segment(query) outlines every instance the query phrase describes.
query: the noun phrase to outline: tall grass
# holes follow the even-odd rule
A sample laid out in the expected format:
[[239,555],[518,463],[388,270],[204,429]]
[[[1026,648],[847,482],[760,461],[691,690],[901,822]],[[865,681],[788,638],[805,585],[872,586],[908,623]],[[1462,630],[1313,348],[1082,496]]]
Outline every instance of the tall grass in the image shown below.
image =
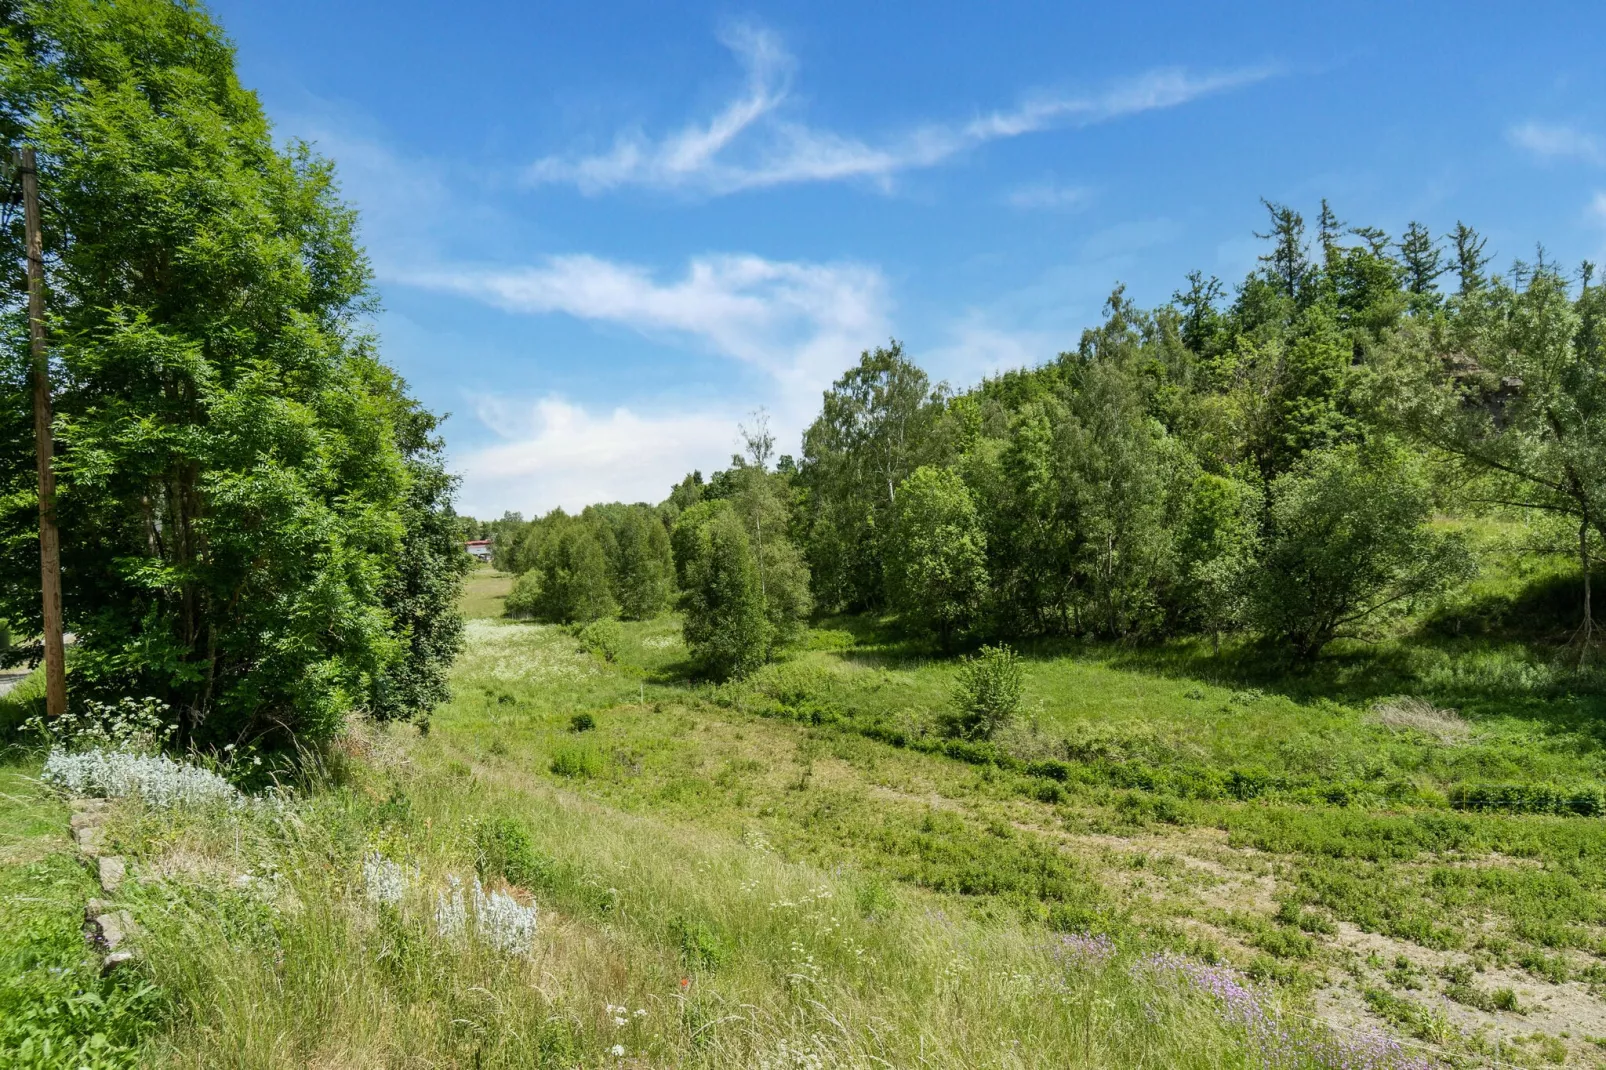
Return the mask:
[[[396,771],[315,797],[286,811],[137,814],[120,830],[154,878],[142,888],[151,975],[184,1011],[155,1054],[170,1065],[199,1067],[684,1065],[691,1066],[1211,1067],[1245,1065],[1249,1042],[1210,998],[1141,973],[1067,955],[1042,929],[945,912],[940,900],[886,887],[871,875],[827,872],[781,859],[759,840],[742,843],[450,764],[434,746],[415,743]],[[442,936],[433,916],[436,891],[487,866],[474,841],[490,813],[509,829],[525,886],[512,889],[543,908],[536,944],[528,958]],[[401,862],[413,876],[400,904],[376,905],[363,894],[362,858],[375,850]]]

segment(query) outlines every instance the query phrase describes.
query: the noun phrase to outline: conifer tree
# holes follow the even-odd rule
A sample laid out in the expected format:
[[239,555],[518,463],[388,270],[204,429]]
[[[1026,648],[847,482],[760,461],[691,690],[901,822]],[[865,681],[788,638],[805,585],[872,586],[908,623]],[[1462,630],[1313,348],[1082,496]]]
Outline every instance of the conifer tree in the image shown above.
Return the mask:
[[1403,280],[1405,288],[1412,297],[1413,307],[1429,307],[1437,302],[1437,279],[1449,269],[1443,262],[1442,253],[1437,242],[1425,226],[1413,220],[1398,246],[1403,267]]

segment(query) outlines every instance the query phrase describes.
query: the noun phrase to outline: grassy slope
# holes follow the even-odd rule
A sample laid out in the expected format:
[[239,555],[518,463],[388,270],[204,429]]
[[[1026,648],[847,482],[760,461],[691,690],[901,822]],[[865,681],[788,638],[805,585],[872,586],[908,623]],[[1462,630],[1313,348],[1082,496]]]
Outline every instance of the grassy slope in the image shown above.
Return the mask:
[[[1606,822],[1592,819],[1455,813],[1440,806],[1303,805],[1269,800],[1191,800],[1104,785],[1068,785],[1045,801],[1040,780],[879,743],[853,731],[854,718],[812,727],[771,696],[810,688],[873,722],[887,710],[915,719],[944,700],[953,666],[894,656],[829,633],[814,637],[823,646],[743,687],[690,693],[673,684],[682,654],[668,620],[632,626],[620,667],[603,667],[559,630],[530,625],[475,625],[476,650],[463,664],[466,686],[437,718],[433,741],[509,780],[568,782],[615,807],[765,841],[822,866],[844,865],[961,896],[970,914],[1068,929],[1099,928],[1237,960],[1310,996],[1330,1021],[1358,1025],[1385,1019],[1406,1033],[1443,1044],[1459,1031],[1487,1030],[1471,1048],[1543,1058],[1565,1032],[1575,1058],[1593,1057],[1588,1036],[1606,1033],[1598,992],[1606,919]],[[1060,734],[1144,754],[1163,768],[1168,758],[1210,764],[1256,762],[1289,772],[1404,775],[1444,788],[1465,775],[1594,779],[1599,769],[1592,735],[1508,712],[1474,722],[1473,735],[1458,745],[1385,729],[1359,703],[1307,702],[1138,666],[1120,650],[1036,660],[1027,692],[1042,708],[1009,745],[1052,750]],[[598,729],[577,735],[568,722],[575,711],[593,711]]]
[[[427,736],[408,728],[356,731],[333,780],[285,812],[155,815],[124,806],[111,833],[145,879],[129,893],[150,932],[147,972],[178,1010],[142,1058],[181,1066],[638,1065],[1228,1066],[1253,1064],[1252,1047],[1197,999],[1066,952],[1055,932],[1108,932],[1129,952],[1165,947],[1245,966],[1291,1011],[1344,1027],[1385,1028],[1477,1063],[1596,1065],[1606,1030],[1606,820],[1454,812],[1446,792],[1471,781],[1599,784],[1601,704],[1591,679],[1557,667],[1480,620],[1521,616],[1495,582],[1441,611],[1428,638],[1337,651],[1314,675],[1287,678],[1247,655],[1182,643],[1151,650],[1072,645],[1029,650],[1028,716],[999,743],[1022,760],[1075,757],[1066,783],[1027,775],[1019,764],[974,764],[882,740],[919,741],[944,703],[954,670],[860,618],[825,622],[796,656],[738,687],[691,684],[674,618],[626,625],[619,663],[603,664],[560,628],[494,620],[510,578],[484,570],[469,579],[469,647]],[[531,894],[543,912],[534,962],[512,961],[432,935],[433,890],[476,867]],[[1372,700],[1402,692],[1461,708],[1469,728],[1451,742],[1377,723]],[[1132,782],[1130,771],[1251,771],[1283,786],[1249,799]],[[361,859],[375,850],[412,867],[411,892],[397,909],[364,902]],[[62,854],[61,816],[33,790],[6,802],[5,820],[34,821],[26,850]],[[53,915],[65,955],[67,907],[84,889],[65,885]]]

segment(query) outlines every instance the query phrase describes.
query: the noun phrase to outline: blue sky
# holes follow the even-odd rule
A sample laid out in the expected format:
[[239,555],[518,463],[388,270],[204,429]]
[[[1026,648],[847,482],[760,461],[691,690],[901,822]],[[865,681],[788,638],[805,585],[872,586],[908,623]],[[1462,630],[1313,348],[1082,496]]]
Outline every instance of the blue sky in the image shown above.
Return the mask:
[[685,470],[721,468],[736,447],[737,424],[762,405],[790,453],[827,385],[866,348],[896,336],[932,375],[962,386],[995,369],[1042,361],[1073,345],[1118,280],[1142,305],[1165,301],[1194,267],[1236,283],[1255,264],[1262,195],[1314,215],[1324,195],[1346,221],[1399,233],[1414,219],[1443,234],[1460,218],[1484,231],[1503,266],[1541,242],[1562,263],[1606,257],[1606,12],[1597,4],[1048,4],[543,4],[217,0],[212,8],[238,47],[241,78],[258,91],[281,136],[307,138],[337,161],[346,194],[359,208],[384,307],[375,324],[387,356],[431,408],[453,414],[445,429],[465,513],[487,516],[613,499],[658,501]]

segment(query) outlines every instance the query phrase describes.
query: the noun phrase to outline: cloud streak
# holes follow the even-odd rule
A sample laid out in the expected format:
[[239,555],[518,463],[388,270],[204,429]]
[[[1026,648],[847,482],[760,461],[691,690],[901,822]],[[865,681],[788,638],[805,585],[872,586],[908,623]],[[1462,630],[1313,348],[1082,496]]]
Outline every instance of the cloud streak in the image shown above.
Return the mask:
[[591,412],[557,397],[547,397],[517,408],[491,399],[481,399],[478,418],[501,431],[504,441],[454,457],[455,467],[464,474],[459,507],[470,515],[492,516],[508,508],[522,509],[528,516],[558,506],[574,511],[592,502],[613,500],[659,502],[690,469],[725,460],[736,448],[736,424],[742,413],[715,409],[642,414],[623,407],[603,412]]
[[1180,69],[1159,69],[1088,95],[1038,93],[1012,108],[996,110],[959,123],[927,123],[875,143],[807,125],[787,115],[795,62],[777,36],[766,30],[744,26],[722,37],[744,67],[746,78],[742,91],[710,119],[691,123],[656,140],[637,128],[619,133],[608,151],[591,155],[542,157],[527,169],[525,178],[533,184],[572,184],[588,195],[633,186],[722,195],[749,189],[810,182],[862,180],[885,189],[900,172],[934,166],[987,143],[1056,128],[1086,126],[1174,106],[1262,81],[1279,73],[1275,67],[1261,66],[1200,75]]
[[846,357],[885,336],[888,330],[886,285],[879,269],[855,263],[820,264],[769,260],[755,255],[729,254],[693,257],[679,278],[663,281],[643,267],[580,254],[548,257],[540,265],[510,268],[445,268],[410,273],[399,279],[411,285],[463,295],[508,311],[531,314],[565,314],[588,321],[617,323],[647,336],[691,340],[713,352],[758,367],[790,389],[816,389]]
[[1592,134],[1564,124],[1548,124],[1531,121],[1510,128],[1508,138],[1516,146],[1544,160],[1576,160],[1596,166],[1606,166],[1606,144]]
[[516,405],[496,398],[476,398],[475,416],[502,441],[455,456],[454,465],[463,475],[462,501],[468,513],[489,515],[510,502],[528,510],[575,508],[596,500],[660,500],[689,469],[723,464],[736,447],[735,427],[752,403],[767,401],[783,441],[798,435],[818,404],[819,392],[859,350],[884,340],[890,330],[885,283],[879,271],[863,265],[773,261],[747,254],[694,257],[676,277],[662,278],[645,268],[586,255],[567,255],[526,267],[443,269],[407,276],[408,284],[461,295],[514,313],[571,316],[587,321],[622,326],[647,336],[696,346],[761,370],[769,385],[744,403],[590,410],[553,395]]

